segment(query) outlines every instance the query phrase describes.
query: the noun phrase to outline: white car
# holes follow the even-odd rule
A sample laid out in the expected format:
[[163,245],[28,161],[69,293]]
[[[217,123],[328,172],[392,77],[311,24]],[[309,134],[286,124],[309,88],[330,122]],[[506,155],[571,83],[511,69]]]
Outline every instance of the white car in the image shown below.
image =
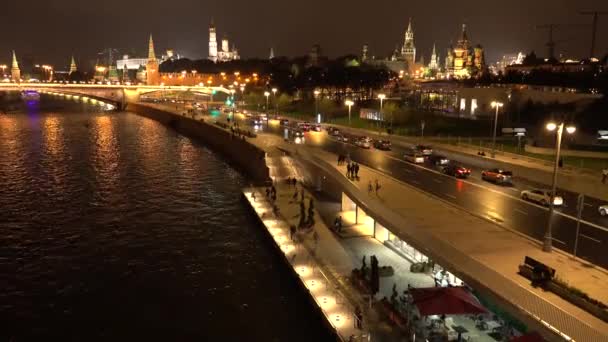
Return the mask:
[[407,151],[404,155],[404,159],[409,162],[417,164],[421,164],[425,162],[425,160],[424,155],[421,154],[414,150],[409,150],[411,151]]
[[350,139],[346,136],[342,135],[338,135],[337,138],[338,141],[344,142],[348,142],[349,140]]
[[371,147],[371,143],[369,141],[362,139],[360,139],[356,141],[355,144],[360,147],[366,149],[370,149]]
[[[523,200],[535,202],[547,207],[550,203],[551,197],[551,190],[534,189],[532,190],[523,190],[521,193],[521,197]],[[563,198],[557,194],[553,199],[553,206],[563,206]]]
[[607,216],[608,214],[608,204],[603,205],[599,206],[598,211],[599,212],[601,216]]

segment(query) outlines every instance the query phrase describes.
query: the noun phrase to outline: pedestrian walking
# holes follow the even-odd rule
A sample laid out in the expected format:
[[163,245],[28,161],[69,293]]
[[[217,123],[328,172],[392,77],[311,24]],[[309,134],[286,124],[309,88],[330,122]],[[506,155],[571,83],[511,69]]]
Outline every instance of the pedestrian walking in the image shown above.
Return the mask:
[[296,187],[297,185],[297,179],[294,177],[292,181],[293,182],[293,186]]
[[296,232],[296,227],[293,225],[291,225],[290,228],[290,237],[291,241],[294,241],[294,237]]
[[350,163],[348,163],[347,166],[347,172],[346,174],[349,179],[351,176],[351,170],[352,168]]
[[359,306],[356,306],[355,310],[356,324],[356,328],[358,329],[362,329],[362,325],[363,317],[361,309],[360,310]]
[[358,178],[359,166],[359,164],[357,163],[355,163],[355,177]]
[[338,155],[337,165],[339,166],[341,163],[341,157],[342,159],[341,155]]
[[376,178],[375,183],[375,192],[378,197],[379,188],[380,190],[381,186],[382,185],[380,185],[378,180]]
[[603,169],[602,172],[602,183],[605,184],[608,177],[608,169]]
[[277,190],[276,192],[276,188],[273,184],[271,188],[271,194],[274,195],[272,196],[276,198]]
[[271,198],[273,203],[276,202],[277,196],[276,192],[274,192],[271,194]]
[[370,180],[368,184],[368,195],[371,195],[373,191],[373,188],[371,180]]
[[266,188],[266,197],[269,198],[270,196],[270,189],[268,188]]
[[251,195],[254,201],[255,202],[256,202],[256,198],[255,191],[252,191],[252,195]]

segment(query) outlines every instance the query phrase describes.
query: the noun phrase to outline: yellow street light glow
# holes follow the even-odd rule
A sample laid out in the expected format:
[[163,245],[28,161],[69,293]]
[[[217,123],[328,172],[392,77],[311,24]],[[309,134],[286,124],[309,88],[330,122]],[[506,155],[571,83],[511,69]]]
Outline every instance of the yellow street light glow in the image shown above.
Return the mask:
[[386,96],[385,94],[378,94],[378,99],[383,100],[387,97]]
[[491,103],[491,107],[494,108],[499,108],[503,107],[504,104],[501,102],[496,101],[492,101]]
[[346,106],[350,106],[349,107],[354,105],[354,102],[351,100],[346,100],[345,103]]
[[552,122],[551,122],[546,125],[547,130],[552,131],[553,131],[557,128],[557,124]]
[[268,91],[265,91],[264,94],[264,96],[268,97],[270,94]]
[[568,126],[566,129],[566,130],[569,134],[573,134],[576,130],[576,127],[572,126]]

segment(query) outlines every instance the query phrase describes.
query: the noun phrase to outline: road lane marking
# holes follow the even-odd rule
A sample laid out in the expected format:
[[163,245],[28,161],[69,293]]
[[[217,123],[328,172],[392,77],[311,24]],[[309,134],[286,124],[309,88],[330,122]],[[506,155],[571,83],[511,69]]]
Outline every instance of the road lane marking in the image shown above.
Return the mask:
[[580,235],[579,233],[580,236],[588,239],[593,241],[597,243],[601,243],[601,241],[594,238],[581,233]]
[[[469,184],[473,186],[493,192],[527,204],[527,205],[534,206],[540,209],[545,211],[549,211],[549,208],[530,202],[524,200],[519,197],[514,196],[504,192],[493,189],[484,185],[478,184],[469,180],[464,179],[460,179],[461,182]],[[438,171],[421,166],[416,164],[412,164],[400,159],[390,156],[386,156],[397,161],[441,176],[446,177],[453,179],[453,177],[444,174]],[[585,220],[581,220],[581,224],[582,223],[589,226],[603,231],[608,233],[608,228],[599,225]],[[574,221],[578,220],[576,217],[566,214],[560,211],[554,211],[555,214],[565,217]],[[422,189],[420,190],[427,191]]]
[[585,206],[594,207],[594,205],[588,203],[584,203]]
[[528,213],[524,211],[519,209],[515,209],[515,211],[520,213],[524,215],[529,215]]
[[457,200],[457,197],[451,194],[446,194],[446,196],[451,198],[455,200],[456,198]]
[[441,180],[433,178],[433,181],[439,184],[442,184],[443,182]]

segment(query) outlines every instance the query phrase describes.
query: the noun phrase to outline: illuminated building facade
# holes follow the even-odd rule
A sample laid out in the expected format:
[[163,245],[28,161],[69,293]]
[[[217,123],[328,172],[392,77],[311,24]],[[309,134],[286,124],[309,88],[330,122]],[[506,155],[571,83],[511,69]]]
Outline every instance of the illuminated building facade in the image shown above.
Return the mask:
[[461,78],[468,78],[479,73],[484,71],[485,67],[485,60],[483,47],[480,45],[472,46],[469,40],[466,30],[466,25],[463,24],[460,37],[455,47],[449,49],[446,58],[446,64],[445,66],[446,72],[450,77]]
[[416,48],[414,42],[414,31],[413,33],[411,18],[410,18],[407,29],[405,33],[404,43],[401,49],[401,57],[406,63],[408,69],[411,73],[414,68],[415,63],[416,59]]
[[241,59],[238,51],[234,45],[230,49],[229,40],[225,35],[221,42],[221,48],[218,52],[217,35],[216,28],[212,20],[212,22],[209,28],[209,54],[208,59],[214,62],[224,62]]

